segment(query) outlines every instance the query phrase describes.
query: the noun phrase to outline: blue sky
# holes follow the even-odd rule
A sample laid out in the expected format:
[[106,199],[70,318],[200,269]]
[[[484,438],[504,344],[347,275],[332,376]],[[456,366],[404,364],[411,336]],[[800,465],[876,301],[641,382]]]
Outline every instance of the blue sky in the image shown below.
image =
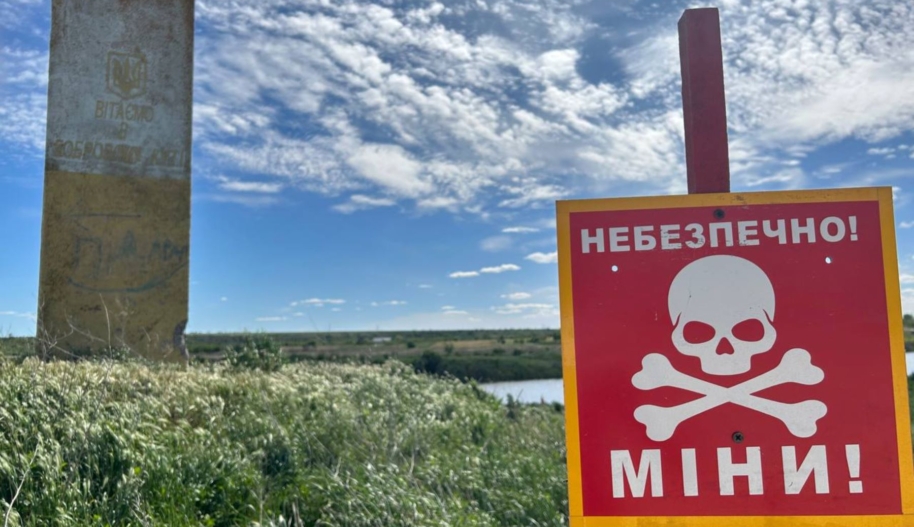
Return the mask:
[[[555,199],[686,192],[676,22],[689,3],[621,0],[453,0],[445,1],[207,0],[196,3],[196,26],[190,332],[253,330],[283,331],[535,327],[559,327],[553,203]],[[733,190],[744,191],[887,185],[895,187],[900,272],[906,312],[914,308],[914,3],[891,1],[721,0]],[[0,0],[0,306],[0,333],[33,333],[37,293],[50,1]]]

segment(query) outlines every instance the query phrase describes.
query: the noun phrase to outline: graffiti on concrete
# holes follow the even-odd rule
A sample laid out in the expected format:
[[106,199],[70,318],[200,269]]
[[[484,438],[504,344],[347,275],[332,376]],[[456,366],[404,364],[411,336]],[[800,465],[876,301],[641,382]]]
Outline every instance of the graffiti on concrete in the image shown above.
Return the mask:
[[68,280],[71,285],[86,291],[98,293],[140,293],[161,287],[188,264],[189,248],[188,243],[177,243],[153,229],[143,229],[142,216],[131,214],[84,214],[73,217],[77,230],[73,246],[73,267]]

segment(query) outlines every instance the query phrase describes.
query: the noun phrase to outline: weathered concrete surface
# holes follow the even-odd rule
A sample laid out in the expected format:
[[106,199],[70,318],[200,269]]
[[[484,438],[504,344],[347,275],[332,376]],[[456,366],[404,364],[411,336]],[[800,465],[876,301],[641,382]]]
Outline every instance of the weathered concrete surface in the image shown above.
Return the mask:
[[55,354],[79,353],[122,344],[149,358],[181,359],[183,352],[183,334],[187,319],[190,207],[190,185],[193,46],[193,0],[103,0],[81,1],[53,0],[52,13],[45,189],[39,305],[39,336]]
[[186,180],[168,180],[49,171],[46,176],[40,300],[41,326],[48,334],[43,336],[58,345],[57,354],[79,353],[112,345],[125,345],[146,357],[179,359],[187,317],[188,287],[190,182]]

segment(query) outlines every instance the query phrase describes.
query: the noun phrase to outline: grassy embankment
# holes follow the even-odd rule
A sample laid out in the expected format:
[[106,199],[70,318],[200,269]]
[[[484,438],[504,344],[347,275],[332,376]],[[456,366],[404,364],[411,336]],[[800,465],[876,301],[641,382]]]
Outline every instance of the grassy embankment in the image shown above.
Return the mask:
[[[481,382],[553,378],[561,378],[561,340],[558,330],[527,330],[469,331],[292,333],[281,333],[265,335],[282,348],[284,356],[291,361],[351,363],[382,363],[392,358],[412,365],[419,371],[434,374],[446,374],[462,379],[474,379]],[[192,334],[187,337],[188,348],[193,356],[202,360],[217,360],[222,358],[226,349],[249,338],[249,334]]]
[[[369,366],[313,363],[286,365],[269,372],[222,365],[199,365],[183,368],[124,362],[43,363],[33,359],[17,361],[6,359],[0,369],[0,517],[9,512],[9,525],[93,526],[98,525],[428,526],[435,525],[475,526],[564,525],[566,508],[563,428],[560,407],[503,405],[471,384],[419,375],[398,362]],[[260,364],[270,370],[279,366],[268,361]]]

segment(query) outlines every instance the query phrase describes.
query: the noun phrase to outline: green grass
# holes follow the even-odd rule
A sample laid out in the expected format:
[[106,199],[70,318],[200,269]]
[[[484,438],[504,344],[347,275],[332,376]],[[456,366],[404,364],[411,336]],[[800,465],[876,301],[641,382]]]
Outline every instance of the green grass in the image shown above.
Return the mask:
[[441,355],[435,352],[427,352],[420,356],[413,358],[411,362],[418,372],[440,375],[449,375],[462,379],[473,379],[482,382],[492,382],[510,380],[562,378],[562,367],[561,356],[552,353],[524,354],[497,353],[490,355]]
[[273,373],[220,366],[173,367],[111,362],[45,363],[31,359],[20,362],[5,360],[0,371],[0,517],[12,502],[10,525],[54,525],[58,526],[127,525],[514,526],[518,525],[557,526],[566,524],[566,498],[562,413],[551,406],[505,406],[472,385],[415,374],[410,367],[394,362],[378,366],[307,364],[285,366]]

